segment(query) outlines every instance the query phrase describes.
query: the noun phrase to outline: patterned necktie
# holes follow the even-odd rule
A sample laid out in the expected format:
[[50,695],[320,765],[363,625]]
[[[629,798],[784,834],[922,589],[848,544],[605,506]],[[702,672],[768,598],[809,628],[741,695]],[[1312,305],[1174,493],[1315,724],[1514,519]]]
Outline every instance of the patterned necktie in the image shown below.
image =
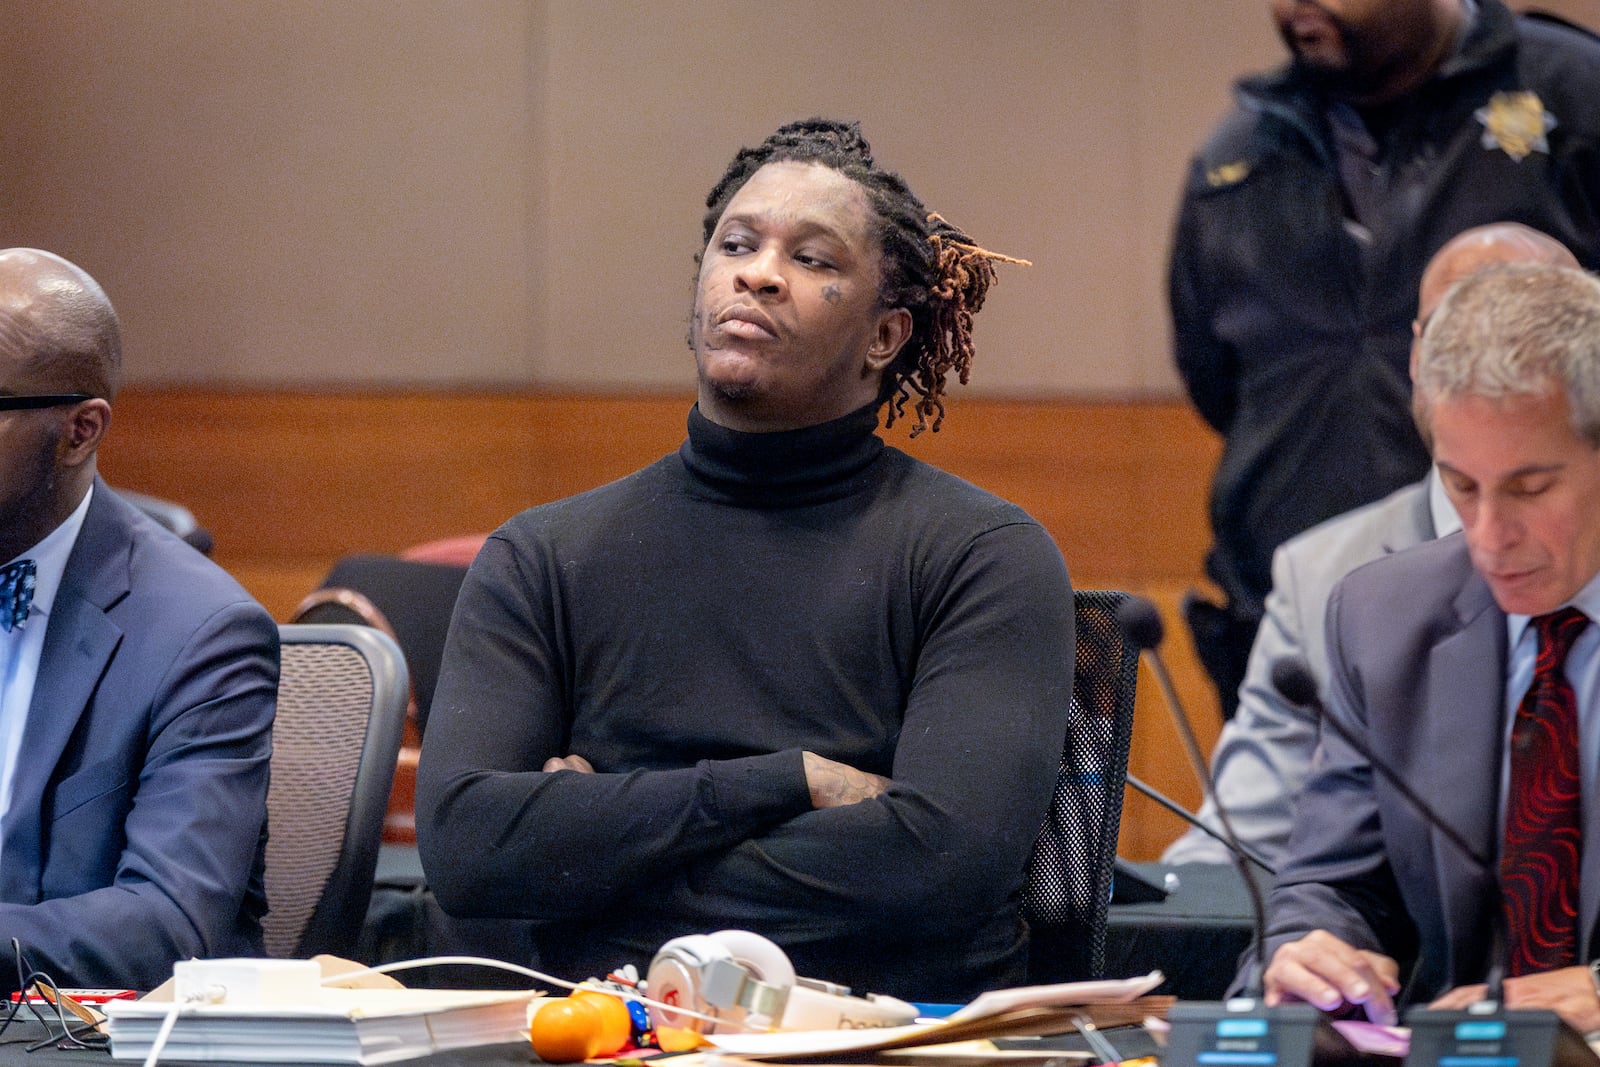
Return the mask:
[[1581,817],[1577,697],[1562,668],[1571,646],[1590,620],[1578,610],[1571,607],[1532,619],[1538,631],[1538,649],[1533,681],[1517,710],[1511,733],[1509,792],[1500,874],[1509,953],[1507,974],[1512,977],[1571,965],[1576,962],[1578,881],[1583,844]]
[[8,632],[21,627],[28,617],[34,592],[36,577],[36,565],[32,559],[24,559],[12,563],[0,569],[0,630]]

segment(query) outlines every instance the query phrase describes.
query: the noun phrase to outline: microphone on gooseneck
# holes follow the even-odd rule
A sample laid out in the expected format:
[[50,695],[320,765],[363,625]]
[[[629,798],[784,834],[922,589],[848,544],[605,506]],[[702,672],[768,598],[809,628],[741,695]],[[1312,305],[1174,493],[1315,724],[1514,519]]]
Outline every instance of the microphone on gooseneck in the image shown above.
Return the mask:
[[1230,855],[1243,881],[1251,901],[1256,969],[1245,992],[1248,997],[1259,998],[1266,968],[1265,939],[1266,928],[1264,903],[1261,891],[1249,866],[1249,856],[1234,830],[1226,808],[1216,797],[1209,769],[1193,733],[1190,720],[1174,687],[1159,650],[1164,634],[1164,628],[1157,609],[1149,600],[1133,596],[1117,607],[1117,619],[1124,636],[1146,656],[1205,797],[1216,811]]
[[1383,777],[1433,828],[1437,829],[1468,859],[1484,872],[1493,874],[1493,862],[1467,840],[1464,835],[1410,787],[1403,777],[1380,757],[1365,738],[1358,735],[1338,719],[1329,715],[1305,661],[1298,656],[1286,656],[1273,662],[1270,672],[1272,683],[1287,700],[1314,712],[1320,722],[1330,727]]
[[[1231,850],[1236,843],[1229,842],[1224,835],[1187,810],[1170,797],[1130,773],[1126,777],[1127,784],[1174,815]],[[1266,873],[1275,876],[1276,868],[1257,852],[1240,841],[1237,846],[1243,856]]]
[[[1319,722],[1327,726],[1352,748],[1421,815],[1431,828],[1436,829],[1498,889],[1498,882],[1493,861],[1467,840],[1465,836],[1430,804],[1414,791],[1401,775],[1379,756],[1367,739],[1359,735],[1336,717],[1329,715],[1307,664],[1299,656],[1285,656],[1273,662],[1270,669],[1271,682],[1288,701],[1313,711]],[[1504,929],[1504,918],[1497,907],[1491,936],[1490,961],[1487,978],[1487,1000],[1501,1001],[1504,976],[1506,933]]]

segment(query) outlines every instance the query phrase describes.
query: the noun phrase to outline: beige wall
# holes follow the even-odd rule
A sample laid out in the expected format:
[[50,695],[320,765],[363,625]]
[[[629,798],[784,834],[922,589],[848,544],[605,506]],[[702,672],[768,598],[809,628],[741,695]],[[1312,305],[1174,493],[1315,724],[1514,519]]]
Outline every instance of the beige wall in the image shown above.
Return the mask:
[[[1171,394],[1161,280],[1169,220],[1185,158],[1226,104],[1229,79],[1280,57],[1261,0],[994,0],[775,0],[758,8],[728,0],[51,0],[0,0],[0,246],[38,244],[77,259],[103,281],[125,318],[129,380],[158,383],[682,388],[690,378],[683,338],[701,199],[733,151],[788,119],[818,112],[860,117],[882,160],[905,173],[924,199],[993,248],[1035,260],[1033,270],[1008,270],[981,321],[975,387],[1000,394]],[[1600,25],[1600,0],[1544,2]]]
[[138,381],[339,382],[526,377],[538,281],[530,268],[534,193],[537,10],[515,2],[451,4],[425,0],[72,0],[6,2],[0,12],[17,52],[1,135],[4,244],[39,244],[79,261],[102,281],[124,319],[129,378]]
[[1542,11],[1556,14],[1578,22],[1592,28],[1600,28],[1600,0],[1518,0],[1512,4],[1520,10]]

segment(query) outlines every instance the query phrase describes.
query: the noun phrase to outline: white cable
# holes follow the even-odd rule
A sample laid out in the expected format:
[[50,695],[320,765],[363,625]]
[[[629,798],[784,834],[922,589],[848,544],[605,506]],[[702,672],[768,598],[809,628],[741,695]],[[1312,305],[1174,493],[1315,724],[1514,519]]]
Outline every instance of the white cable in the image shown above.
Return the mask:
[[489,958],[469,956],[435,956],[387,963],[343,972],[323,977],[322,984],[327,985],[365,974],[383,974],[434,965],[479,965],[507,971],[570,990],[576,990],[580,985],[523,966]]
[[153,1041],[144,1063],[143,1067],[155,1067],[160,1054],[164,1048],[184,1005],[175,1001],[166,1013]]
[[[366,974],[382,974],[433,965],[478,965],[503,970],[569,990],[591,988],[515,964],[489,958],[469,956],[437,956],[388,963],[327,976],[321,980],[324,985]],[[684,1007],[660,1002],[638,993],[620,989],[604,989],[607,993],[680,1015],[715,1023],[721,1026],[735,1026],[757,1032],[757,1028],[737,1021],[691,1010]]]
[[204,1003],[215,1003],[225,998],[225,990],[213,985],[206,996],[195,996],[183,1001],[174,1001],[163,1018],[162,1022],[152,1042],[151,1047],[142,1067],[154,1067],[169,1038],[177,1020],[185,1008],[193,1004]]

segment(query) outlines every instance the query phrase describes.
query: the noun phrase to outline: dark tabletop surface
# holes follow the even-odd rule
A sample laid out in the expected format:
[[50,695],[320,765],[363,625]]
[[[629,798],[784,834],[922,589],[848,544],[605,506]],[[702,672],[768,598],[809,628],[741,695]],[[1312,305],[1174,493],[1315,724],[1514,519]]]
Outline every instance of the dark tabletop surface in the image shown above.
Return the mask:
[[1176,877],[1176,886],[1164,901],[1144,904],[1113,904],[1109,910],[1106,944],[1106,976],[1116,978],[1133,976],[1160,969],[1168,981],[1155,992],[1190,1000],[1220,1000],[1237,970],[1239,958],[1250,945],[1253,925],[1248,894],[1236,869],[1230,865],[1187,864],[1174,866],[1144,863],[1132,865],[1147,879],[1160,885],[1169,872]]

